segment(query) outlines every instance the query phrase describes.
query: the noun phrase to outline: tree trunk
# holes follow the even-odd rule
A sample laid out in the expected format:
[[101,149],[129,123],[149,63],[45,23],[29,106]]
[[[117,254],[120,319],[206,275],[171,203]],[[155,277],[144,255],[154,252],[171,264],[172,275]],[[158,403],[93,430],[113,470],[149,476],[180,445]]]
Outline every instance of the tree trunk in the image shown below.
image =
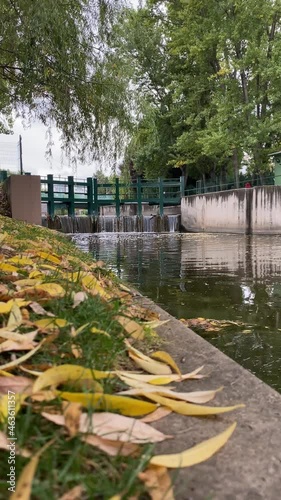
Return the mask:
[[238,189],[240,187],[239,176],[240,163],[239,158],[238,151],[236,147],[235,149],[234,147],[232,160],[233,162],[234,175],[235,187]]

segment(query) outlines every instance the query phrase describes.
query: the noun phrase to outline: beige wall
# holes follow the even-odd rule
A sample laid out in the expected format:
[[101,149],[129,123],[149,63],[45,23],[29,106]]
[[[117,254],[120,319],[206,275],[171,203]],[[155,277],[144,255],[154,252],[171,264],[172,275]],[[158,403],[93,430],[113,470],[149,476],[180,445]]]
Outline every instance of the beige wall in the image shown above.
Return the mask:
[[41,193],[40,176],[22,175],[11,175],[5,183],[5,188],[7,192],[10,203],[12,215],[12,218],[34,224],[41,225]]
[[241,189],[191,196],[183,198],[181,203],[182,217],[182,225],[185,230],[195,232],[223,232],[227,233],[262,234],[281,234],[281,186],[265,186],[246,189]]

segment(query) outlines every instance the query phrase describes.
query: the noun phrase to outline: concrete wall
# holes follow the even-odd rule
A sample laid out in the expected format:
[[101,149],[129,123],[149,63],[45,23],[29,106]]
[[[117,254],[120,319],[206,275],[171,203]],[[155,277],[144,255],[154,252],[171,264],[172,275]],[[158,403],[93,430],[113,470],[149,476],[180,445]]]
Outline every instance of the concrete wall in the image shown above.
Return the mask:
[[221,232],[251,234],[281,234],[281,186],[263,186],[247,189],[241,189],[191,196],[183,198],[181,205],[182,215],[181,222],[184,230],[194,232]]
[[40,176],[22,175],[11,175],[5,182],[5,189],[10,203],[12,218],[34,224],[41,225],[41,191]]

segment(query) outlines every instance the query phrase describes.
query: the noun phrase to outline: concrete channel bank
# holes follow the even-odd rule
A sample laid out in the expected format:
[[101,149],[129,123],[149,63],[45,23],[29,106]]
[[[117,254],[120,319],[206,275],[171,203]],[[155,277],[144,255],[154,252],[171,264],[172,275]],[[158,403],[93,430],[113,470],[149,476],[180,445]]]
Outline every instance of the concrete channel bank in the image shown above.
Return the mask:
[[227,232],[247,234],[281,234],[281,220],[280,216],[281,208],[281,186],[260,186],[248,189],[237,189],[197,195],[182,198],[181,205],[181,223],[184,230],[194,232]]
[[225,355],[147,298],[137,296],[136,301],[160,314],[162,320],[170,319],[168,323],[158,328],[158,332],[165,342],[163,346],[174,358],[184,373],[204,365],[203,373],[208,374],[207,378],[201,380],[185,381],[179,386],[179,390],[186,391],[214,389],[224,385],[224,388],[209,405],[222,405],[226,406],[238,403],[244,403],[246,407],[220,416],[204,418],[180,416],[174,413],[154,424],[159,430],[173,435],[174,439],[157,445],[156,453],[172,453],[179,452],[215,435],[222,431],[233,422],[237,421],[238,425],[229,442],[212,458],[201,464],[175,472],[175,500],[279,500],[281,496],[281,395]]

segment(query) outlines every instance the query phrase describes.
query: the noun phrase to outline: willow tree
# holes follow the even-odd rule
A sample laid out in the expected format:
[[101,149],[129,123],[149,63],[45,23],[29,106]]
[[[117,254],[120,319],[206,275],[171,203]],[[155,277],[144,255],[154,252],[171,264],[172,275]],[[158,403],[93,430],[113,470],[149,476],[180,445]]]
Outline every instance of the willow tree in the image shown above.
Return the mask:
[[0,130],[8,132],[12,116],[18,114],[29,119],[35,118],[48,125],[55,125],[61,132],[65,149],[75,148],[78,156],[83,157],[87,150],[95,151],[101,145],[104,138],[112,136],[116,120],[122,125],[126,117],[126,103],[122,79],[118,78],[117,69],[110,63],[110,53],[107,53],[107,35],[122,2],[118,0],[0,0]]

